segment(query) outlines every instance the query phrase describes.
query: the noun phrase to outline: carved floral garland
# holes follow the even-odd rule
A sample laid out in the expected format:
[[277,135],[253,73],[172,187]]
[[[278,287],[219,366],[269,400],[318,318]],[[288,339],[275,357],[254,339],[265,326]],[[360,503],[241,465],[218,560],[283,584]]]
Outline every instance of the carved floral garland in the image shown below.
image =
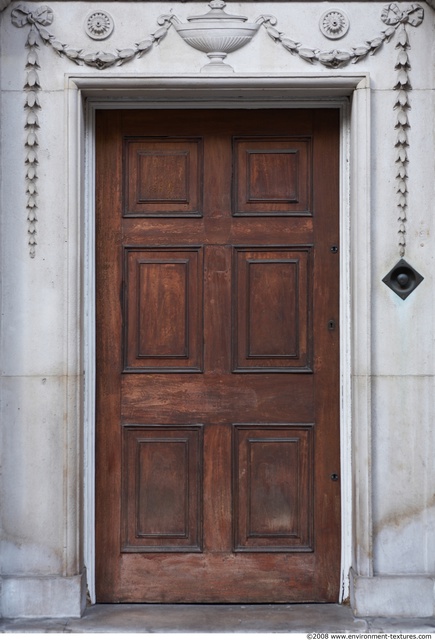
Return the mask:
[[[341,68],[350,63],[358,63],[369,55],[373,55],[397,33],[397,81],[394,87],[397,95],[394,107],[397,111],[395,127],[397,131],[396,144],[396,184],[399,230],[399,252],[401,257],[405,255],[406,237],[408,180],[407,170],[409,145],[407,131],[410,127],[408,115],[411,86],[409,79],[410,66],[408,52],[410,47],[406,26],[418,27],[424,19],[424,10],[419,4],[412,4],[402,10],[392,2],[384,7],[380,18],[388,27],[378,35],[357,46],[348,49],[320,50],[302,45],[277,29],[277,19],[270,15],[261,15],[257,21],[261,21],[269,36],[291,53],[310,63],[318,63],[330,68]],[[62,43],[45,28],[53,23],[53,11],[45,4],[31,11],[26,5],[18,5],[11,13],[12,23],[18,27],[31,26],[25,46],[28,50],[26,66],[26,81],[24,87],[26,94],[25,108],[26,112],[26,150],[27,212],[30,254],[33,258],[35,254],[37,211],[37,188],[38,140],[37,136],[39,103],[38,94],[40,87],[38,73],[38,35],[44,44],[52,47],[57,54],[79,65],[87,65],[101,70],[116,65],[122,65],[148,52],[165,37],[175,17],[172,13],[158,17],[158,29],[130,48],[117,49],[116,53],[100,51],[85,54],[82,50]]]
[[394,108],[398,110],[395,127],[397,131],[395,146],[397,150],[396,157],[397,170],[396,177],[396,187],[399,230],[399,253],[402,258],[405,254],[406,240],[408,177],[407,171],[408,159],[407,149],[409,146],[407,132],[410,126],[408,117],[409,103],[409,92],[412,88],[409,79],[410,62],[407,51],[410,47],[406,28],[407,24],[417,27],[422,23],[424,16],[424,10],[419,4],[413,4],[401,11],[397,5],[393,3],[384,7],[380,18],[388,27],[377,36],[360,45],[347,50],[322,51],[304,46],[292,40],[275,28],[277,21],[274,16],[263,16],[266,30],[270,37],[290,52],[311,63],[319,62],[325,66],[333,68],[343,67],[349,63],[357,63],[368,55],[374,55],[385,42],[389,42],[396,32],[398,34],[396,47],[399,51],[395,68],[397,72],[397,81],[394,88],[397,92],[397,96]]
[[423,20],[424,14],[423,9],[417,5],[412,5],[413,12],[408,11],[406,20],[396,5],[389,5],[382,14],[382,18],[385,23],[398,27],[398,38],[396,48],[398,52],[396,67],[397,73],[397,81],[394,88],[397,92],[397,97],[394,108],[398,110],[395,126],[397,130],[396,149],[396,161],[397,167],[396,182],[397,205],[399,212],[399,254],[403,258],[405,254],[406,242],[408,175],[407,171],[408,159],[407,149],[409,145],[407,131],[410,127],[408,113],[410,106],[408,93],[411,89],[409,74],[410,65],[408,53],[410,46],[405,24],[409,23],[413,26],[419,26]]
[[171,16],[161,16],[158,20],[159,28],[153,33],[132,48],[117,50],[116,54],[99,51],[95,53],[83,54],[82,50],[63,44],[45,28],[53,22],[53,11],[47,6],[43,5],[32,11],[24,5],[19,5],[12,11],[11,18],[13,24],[18,27],[31,26],[26,42],[28,52],[26,66],[26,80],[24,86],[26,97],[25,103],[26,115],[26,180],[28,235],[29,252],[31,257],[35,257],[37,212],[38,208],[37,193],[37,185],[38,145],[37,130],[39,126],[37,111],[41,108],[38,94],[41,88],[38,73],[39,66],[38,53],[38,35],[44,44],[51,46],[60,57],[65,57],[77,64],[91,66],[101,70],[114,65],[121,65],[136,57],[140,58],[165,37],[171,25]]

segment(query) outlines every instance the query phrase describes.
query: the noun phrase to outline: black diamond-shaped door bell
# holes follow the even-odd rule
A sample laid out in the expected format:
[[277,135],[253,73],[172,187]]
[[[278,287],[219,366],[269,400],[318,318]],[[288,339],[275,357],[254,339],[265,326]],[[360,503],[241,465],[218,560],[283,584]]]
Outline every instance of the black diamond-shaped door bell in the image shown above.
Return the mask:
[[394,292],[403,299],[406,299],[418,286],[424,279],[422,275],[418,272],[407,262],[403,259],[401,259],[382,280]]

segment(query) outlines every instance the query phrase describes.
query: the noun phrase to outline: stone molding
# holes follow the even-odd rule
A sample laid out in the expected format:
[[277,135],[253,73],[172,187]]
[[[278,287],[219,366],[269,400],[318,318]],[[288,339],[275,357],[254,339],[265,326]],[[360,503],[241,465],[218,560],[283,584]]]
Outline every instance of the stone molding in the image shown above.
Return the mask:
[[[0,12],[7,8],[11,4],[13,0],[0,0]],[[119,3],[130,2],[143,2],[143,0],[104,0],[105,3],[115,2]],[[435,9],[435,0],[421,0],[424,2],[431,8]],[[354,2],[373,2],[373,0],[347,0],[345,1],[350,3]],[[93,2],[97,2],[101,4],[101,0],[87,0],[88,4],[92,4]],[[287,2],[290,0],[273,0],[278,3],[283,2]],[[310,4],[316,0],[301,0]],[[189,0],[189,2],[203,2],[203,0]],[[61,0],[64,2],[72,2],[77,0]],[[173,0],[160,0],[165,2],[169,2]],[[340,4],[340,0],[337,0],[336,4]],[[31,2],[39,0],[27,0]],[[184,2],[186,0],[181,0]],[[248,2],[249,0],[245,0]]]
[[[353,73],[318,69],[308,74],[233,74],[222,77],[207,76],[197,73],[180,77],[173,74],[148,74],[132,76],[126,73],[120,76],[100,74],[94,70],[76,70],[67,77],[70,109],[68,121],[76,123],[84,100],[88,104],[86,133],[70,136],[71,142],[78,141],[68,155],[68,167],[77,167],[82,148],[78,142],[84,135],[87,145],[84,156],[93,158],[94,113],[97,109],[108,108],[121,98],[144,108],[162,108],[175,106],[189,109],[206,105],[213,108],[274,108],[292,108],[297,100],[299,107],[336,107],[342,109],[343,126],[341,164],[344,190],[341,214],[342,248],[340,252],[341,280],[340,339],[342,343],[343,411],[342,468],[343,510],[342,559],[343,597],[347,596],[348,577],[352,554],[351,530],[352,514],[351,432],[351,423],[358,457],[355,462],[356,491],[364,495],[354,502],[355,522],[360,523],[358,547],[371,558],[368,522],[370,507],[363,496],[369,495],[370,455],[368,459],[363,441],[370,442],[370,411],[364,412],[364,406],[369,407],[366,386],[360,385],[361,375],[351,376],[351,361],[349,355],[353,350],[350,326],[357,322],[359,343],[352,361],[352,370],[358,373],[370,370],[370,318],[365,316],[371,279],[370,206],[370,138],[368,134],[370,119],[370,85],[368,73],[352,67]],[[93,547],[92,506],[94,498],[93,485],[93,445],[94,441],[93,378],[91,373],[86,400],[85,415],[89,416],[84,429],[88,445],[85,513],[90,513],[85,537],[86,545],[85,564],[89,573],[93,566]],[[94,255],[93,228],[94,204],[93,200],[94,178],[91,161],[88,165],[84,179],[87,192],[85,221],[90,231],[83,234],[89,238],[84,263],[89,269],[79,278],[79,262],[73,260],[71,268],[78,270],[73,282],[84,282],[85,290],[92,291]],[[85,295],[89,302],[86,312],[86,335],[93,336],[94,301]],[[85,370],[93,372],[95,352],[93,338],[88,343]],[[79,191],[74,181],[70,186],[72,211],[82,212],[82,203],[75,200]],[[351,272],[356,280],[351,309],[349,294]],[[349,96],[352,96],[352,142],[350,150]],[[69,247],[81,243],[77,230],[68,240]],[[352,204],[348,206],[350,195],[346,185],[352,180]],[[359,399],[355,413],[350,402],[351,396]],[[364,573],[364,562],[360,552],[358,568]],[[89,587],[92,599],[93,581],[91,577]],[[350,260],[357,268],[350,267]]]

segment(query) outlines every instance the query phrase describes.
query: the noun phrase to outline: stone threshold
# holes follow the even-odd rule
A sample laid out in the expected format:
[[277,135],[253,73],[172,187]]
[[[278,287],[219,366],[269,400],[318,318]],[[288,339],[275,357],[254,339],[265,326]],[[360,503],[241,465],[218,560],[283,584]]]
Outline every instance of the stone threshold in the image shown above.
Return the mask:
[[158,605],[124,604],[110,605],[98,604],[87,608],[82,618],[4,619],[0,621],[0,632],[7,633],[188,633],[269,633],[346,632],[350,633],[381,632],[402,632],[435,633],[435,617],[414,619],[406,618],[356,618],[348,606],[335,604],[249,605],[185,605]]

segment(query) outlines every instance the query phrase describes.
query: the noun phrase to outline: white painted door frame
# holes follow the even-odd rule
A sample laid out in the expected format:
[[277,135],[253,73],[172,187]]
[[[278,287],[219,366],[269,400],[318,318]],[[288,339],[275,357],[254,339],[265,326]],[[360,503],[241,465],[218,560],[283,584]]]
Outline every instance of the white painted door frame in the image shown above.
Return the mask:
[[372,576],[372,541],[370,444],[371,440],[370,391],[370,91],[368,75],[336,72],[302,75],[233,75],[226,77],[208,77],[201,74],[178,76],[127,76],[86,73],[66,76],[68,192],[68,300],[80,302],[69,306],[69,348],[81,357],[83,377],[75,394],[83,409],[81,424],[71,423],[68,427],[71,439],[84,444],[78,453],[83,462],[81,477],[69,482],[69,498],[82,512],[83,529],[75,536],[84,562],[91,601],[95,603],[95,363],[95,137],[94,133],[95,113],[97,109],[132,108],[192,109],[199,108],[339,108],[341,112],[340,302],[342,535],[341,593],[336,596],[341,601],[349,595],[349,572],[351,567],[361,576]]

